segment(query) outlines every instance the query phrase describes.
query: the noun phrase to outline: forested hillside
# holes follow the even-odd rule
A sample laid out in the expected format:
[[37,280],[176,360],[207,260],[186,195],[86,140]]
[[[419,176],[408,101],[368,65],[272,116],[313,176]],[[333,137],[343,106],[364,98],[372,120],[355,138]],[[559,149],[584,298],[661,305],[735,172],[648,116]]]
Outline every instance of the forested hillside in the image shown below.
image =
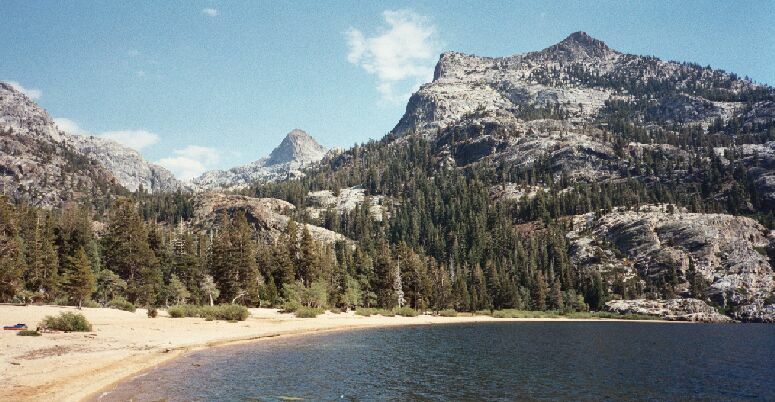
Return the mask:
[[44,210],[19,202],[0,201],[0,299],[7,301],[131,303],[149,305],[210,302],[283,307],[408,307],[425,311],[470,311],[508,309],[574,311],[614,309],[637,311],[639,300],[687,300],[702,311],[718,311],[740,320],[771,321],[775,318],[775,90],[729,73],[693,65],[619,53],[581,32],[541,52],[502,58],[488,58],[451,53],[442,54],[434,79],[411,97],[405,116],[387,137],[330,154],[292,181],[258,182],[231,195],[135,192],[126,197],[104,197],[105,210],[71,207]]

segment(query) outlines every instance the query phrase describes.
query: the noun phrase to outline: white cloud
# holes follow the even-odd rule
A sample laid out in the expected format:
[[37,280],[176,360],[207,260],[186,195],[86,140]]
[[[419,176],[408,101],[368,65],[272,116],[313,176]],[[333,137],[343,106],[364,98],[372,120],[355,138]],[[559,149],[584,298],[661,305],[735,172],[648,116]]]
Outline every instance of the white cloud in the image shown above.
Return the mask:
[[212,148],[194,145],[188,145],[186,148],[173,150],[174,156],[160,159],[157,163],[168,169],[180,179],[185,180],[190,180],[200,175],[219,162],[220,156],[217,150]]
[[70,134],[86,134],[85,130],[84,130],[74,121],[68,118],[54,118],[53,120],[59,129],[64,132]]
[[99,137],[109,139],[117,142],[125,146],[133,149],[140,152],[142,149],[152,145],[158,143],[160,139],[159,136],[154,133],[144,130],[123,130],[121,131],[106,131],[95,136]]
[[210,17],[216,17],[219,13],[219,11],[217,9],[213,8],[206,8],[202,9],[202,14],[207,16]]
[[144,130],[127,130],[107,131],[96,134],[93,134],[80,127],[78,123],[71,119],[63,117],[59,117],[53,119],[58,128],[68,134],[83,135],[93,135],[96,137],[112,140],[122,145],[138,151],[160,142],[160,138],[157,134]]
[[359,30],[352,27],[345,33],[349,50],[347,57],[349,62],[358,66],[377,77],[377,89],[383,99],[393,102],[402,102],[423,83],[432,79],[435,62],[441,48],[436,28],[429,19],[410,10],[387,10],[382,14],[387,27],[383,27],[375,36],[367,37]]
[[[172,156],[160,159],[156,163],[167,168],[178,178],[184,180],[190,180],[215,167],[220,160],[219,151],[213,148],[195,145],[189,145],[183,148],[174,150]],[[53,119],[60,130],[69,134],[80,135],[91,135],[115,141],[124,146],[140,151],[159,142],[160,138],[154,133],[144,130],[107,131],[94,135],[83,129],[72,119],[62,117]]]
[[13,88],[18,91],[24,94],[31,99],[35,100],[39,99],[42,95],[41,90],[37,89],[30,88],[26,88],[19,83],[15,81],[4,81],[7,83]]

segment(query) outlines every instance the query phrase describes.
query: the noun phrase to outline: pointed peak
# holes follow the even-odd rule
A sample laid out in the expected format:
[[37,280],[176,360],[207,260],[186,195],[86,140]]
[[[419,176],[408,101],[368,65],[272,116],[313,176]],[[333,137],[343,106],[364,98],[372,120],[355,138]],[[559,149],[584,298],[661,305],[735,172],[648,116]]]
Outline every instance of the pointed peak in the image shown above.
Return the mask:
[[287,133],[285,139],[293,140],[300,139],[310,139],[314,142],[314,138],[312,137],[307,133],[303,130],[296,128]]
[[291,162],[298,162],[305,163],[320,160],[326,152],[326,148],[319,144],[314,138],[304,131],[300,129],[294,129],[288,133],[280,144],[271,152],[267,165],[273,165]]
[[573,33],[572,33],[560,43],[565,43],[567,44],[572,43],[576,43],[588,46],[608,47],[603,41],[597,39],[582,31],[578,31]]
[[612,53],[617,53],[609,47],[606,43],[593,37],[583,31],[579,31],[571,34],[566,38],[557,44],[546,49],[546,51],[560,53],[574,58],[581,57],[604,57]]

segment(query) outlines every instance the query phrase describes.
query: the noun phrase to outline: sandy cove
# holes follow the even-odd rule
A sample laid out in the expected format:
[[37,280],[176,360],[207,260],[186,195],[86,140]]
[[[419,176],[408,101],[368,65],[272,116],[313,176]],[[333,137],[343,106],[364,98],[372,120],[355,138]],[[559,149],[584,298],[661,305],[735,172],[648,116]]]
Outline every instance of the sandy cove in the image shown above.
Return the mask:
[[[184,353],[204,348],[258,340],[264,338],[336,330],[411,325],[454,323],[521,321],[584,321],[565,319],[499,319],[485,316],[438,317],[426,315],[415,317],[361,317],[351,312],[339,314],[326,313],[313,319],[278,313],[277,309],[250,309],[251,316],[244,322],[206,321],[200,318],[169,318],[162,310],[157,318],[148,318],[144,309],[131,312],[102,308],[83,308],[82,312],[93,325],[93,332],[69,333],[47,333],[40,337],[18,337],[15,331],[2,331],[0,346],[0,388],[14,400],[81,400],[98,394],[112,385],[141,371],[179,356]],[[50,306],[20,306],[0,305],[0,321],[4,326],[24,322],[33,330],[45,315],[56,315],[64,311],[78,311],[72,307]]]

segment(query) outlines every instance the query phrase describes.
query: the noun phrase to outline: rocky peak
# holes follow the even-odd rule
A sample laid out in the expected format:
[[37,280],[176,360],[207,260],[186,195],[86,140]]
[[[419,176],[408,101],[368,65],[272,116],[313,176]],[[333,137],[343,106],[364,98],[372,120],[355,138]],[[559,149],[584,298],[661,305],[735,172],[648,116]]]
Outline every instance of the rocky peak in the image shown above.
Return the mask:
[[7,126],[15,130],[29,134],[33,134],[44,140],[60,141],[62,137],[52,120],[46,111],[24,94],[14,88],[11,84],[4,82],[0,82],[0,124]]
[[584,32],[579,31],[571,34],[564,40],[544,50],[542,53],[560,55],[569,59],[592,58],[603,58],[617,52],[608,47],[603,41],[596,39]]
[[327,152],[326,148],[322,146],[312,137],[301,129],[295,129],[288,133],[281,143],[271,153],[269,157],[264,157],[247,165],[239,166],[226,170],[219,170],[209,171],[194,179],[190,184],[190,188],[196,191],[202,191],[216,189],[234,189],[245,188],[258,181],[276,181],[302,177],[302,169],[324,158]]
[[295,129],[288,133],[281,143],[272,151],[266,164],[268,166],[292,162],[307,163],[322,159],[326,152],[326,148],[322,146],[312,137],[304,131],[299,129]]

